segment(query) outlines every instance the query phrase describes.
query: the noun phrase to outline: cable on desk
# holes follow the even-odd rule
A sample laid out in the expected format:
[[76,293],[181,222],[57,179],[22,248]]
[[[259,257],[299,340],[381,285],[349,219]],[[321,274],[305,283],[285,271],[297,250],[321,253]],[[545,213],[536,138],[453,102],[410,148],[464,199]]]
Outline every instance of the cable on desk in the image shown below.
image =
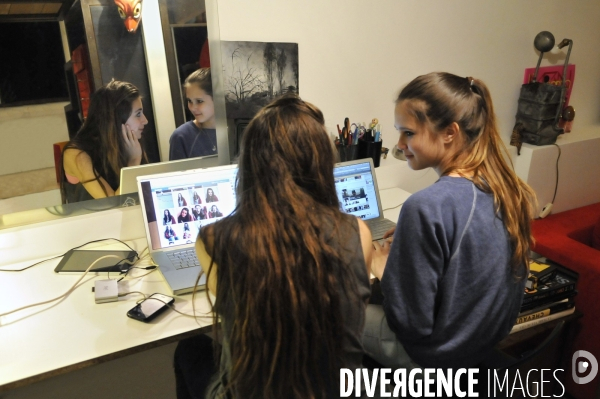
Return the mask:
[[106,255],[97,259],[87,268],[83,274],[69,290],[63,294],[55,298],[41,302],[28,305],[22,307],[11,311],[0,314],[0,318],[1,317],[12,314],[25,309],[49,303],[59,300],[67,296],[76,289],[81,281],[96,264],[101,260],[107,258],[113,258],[122,259],[118,256],[114,255]]
[[126,277],[130,270],[135,268],[145,270],[150,270],[150,272],[143,274],[139,276],[131,277],[128,281],[141,278],[153,272],[157,269],[158,265],[150,265],[152,266],[142,267],[138,267],[134,266],[129,268],[127,271],[123,272],[124,274],[117,282],[121,281]]
[[[52,257],[35,263],[25,267],[21,269],[0,269],[0,272],[20,272],[45,262],[65,256],[69,251],[78,249],[90,244],[105,241],[112,240],[117,241],[128,247],[131,251],[135,252],[139,261],[140,258],[137,252],[130,246],[124,242],[118,239],[114,238],[104,238],[106,239],[101,239],[90,241],[81,245],[72,248],[63,254]],[[142,253],[148,248],[146,248]]]
[[399,207],[404,204],[404,201],[399,204],[395,206],[387,208],[384,208],[383,211],[394,209]]

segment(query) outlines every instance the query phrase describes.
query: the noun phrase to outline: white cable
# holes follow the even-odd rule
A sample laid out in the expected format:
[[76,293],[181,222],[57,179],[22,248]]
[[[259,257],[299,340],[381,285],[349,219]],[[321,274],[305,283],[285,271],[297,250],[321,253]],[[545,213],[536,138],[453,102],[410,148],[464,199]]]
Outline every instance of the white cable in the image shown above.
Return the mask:
[[[119,256],[115,255],[106,255],[101,257],[96,260],[87,268],[83,274],[69,290],[63,294],[55,298],[45,301],[28,305],[11,311],[0,314],[0,317],[6,316],[13,313],[32,307],[38,306],[56,301],[61,299],[67,296],[77,288],[79,283],[96,264],[101,260],[107,258],[116,258],[120,260],[123,259]],[[123,261],[128,262],[127,259]]]

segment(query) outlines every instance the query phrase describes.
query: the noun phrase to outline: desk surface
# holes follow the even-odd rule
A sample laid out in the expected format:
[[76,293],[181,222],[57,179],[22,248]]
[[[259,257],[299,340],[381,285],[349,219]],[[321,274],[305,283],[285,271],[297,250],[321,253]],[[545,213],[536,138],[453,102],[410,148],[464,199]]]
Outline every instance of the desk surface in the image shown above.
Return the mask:
[[[167,311],[148,324],[127,318],[126,313],[142,297],[138,293],[120,297],[118,302],[96,304],[91,290],[95,280],[106,279],[107,273],[88,275],[82,280],[82,284],[64,300],[28,309],[0,318],[0,391],[11,389],[52,376],[172,342],[189,335],[210,329],[209,306],[205,291],[198,291],[195,300],[196,314],[204,316],[195,320],[172,311]],[[79,279],[80,275],[57,274],[53,271],[59,260],[55,259],[18,273],[2,273],[0,280],[0,313],[56,297],[64,293]],[[119,292],[141,291],[147,295],[157,292],[170,294],[169,289],[158,269],[141,278],[135,278],[149,272],[145,270],[134,269],[119,285]],[[188,314],[192,313],[192,294],[176,296],[175,309]],[[139,251],[145,248],[145,238],[129,244]],[[144,260],[138,265],[145,266],[150,264],[148,260]],[[117,277],[117,273],[111,273],[111,278]]]
[[[172,311],[167,311],[148,324],[128,318],[125,313],[142,297],[138,294],[120,297],[118,302],[96,304],[91,290],[94,285],[94,280],[106,278],[106,273],[86,276],[79,287],[63,300],[24,310],[0,319],[0,392],[12,389],[50,377],[169,343],[200,332],[209,331],[212,323],[209,312],[210,308],[205,290],[198,292],[194,300],[196,314],[204,316],[195,320]],[[20,307],[54,298],[64,293],[79,279],[80,275],[60,275],[53,272],[60,259],[55,259],[21,272],[0,272],[0,314]],[[126,279],[119,283],[120,292],[140,291],[147,295],[157,292],[169,295],[170,291],[158,269],[142,278],[135,278],[149,272],[145,270],[133,269]],[[402,204],[411,194],[398,188],[380,190],[384,214],[388,219],[396,221]],[[176,296],[175,308],[190,315],[193,311],[192,294]],[[139,238],[127,243],[140,253],[146,246],[146,238]],[[33,264],[36,260],[30,260],[1,267],[4,269],[17,269]],[[25,242],[19,250],[26,251],[35,242]],[[78,223],[76,216],[72,222],[66,222],[67,226]],[[117,244],[105,248],[123,248]],[[140,266],[150,264],[146,259]]]

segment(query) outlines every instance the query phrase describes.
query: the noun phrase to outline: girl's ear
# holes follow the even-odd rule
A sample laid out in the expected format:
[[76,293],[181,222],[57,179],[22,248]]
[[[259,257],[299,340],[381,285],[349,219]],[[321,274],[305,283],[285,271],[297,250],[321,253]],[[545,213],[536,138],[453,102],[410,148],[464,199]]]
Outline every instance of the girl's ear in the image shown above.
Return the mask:
[[443,141],[446,143],[450,143],[455,140],[457,140],[460,134],[460,128],[457,122],[453,122],[446,128],[444,130],[442,134],[443,136]]

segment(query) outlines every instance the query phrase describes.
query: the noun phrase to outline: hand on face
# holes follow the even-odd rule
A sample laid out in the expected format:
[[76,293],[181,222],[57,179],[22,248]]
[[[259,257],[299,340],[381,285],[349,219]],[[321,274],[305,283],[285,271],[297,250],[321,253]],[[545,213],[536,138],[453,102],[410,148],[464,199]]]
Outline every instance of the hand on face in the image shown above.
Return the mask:
[[128,166],[136,166],[141,164],[142,154],[142,150],[141,145],[138,138],[131,129],[128,125],[122,124],[122,132],[124,141],[125,151],[127,155],[128,161]]

